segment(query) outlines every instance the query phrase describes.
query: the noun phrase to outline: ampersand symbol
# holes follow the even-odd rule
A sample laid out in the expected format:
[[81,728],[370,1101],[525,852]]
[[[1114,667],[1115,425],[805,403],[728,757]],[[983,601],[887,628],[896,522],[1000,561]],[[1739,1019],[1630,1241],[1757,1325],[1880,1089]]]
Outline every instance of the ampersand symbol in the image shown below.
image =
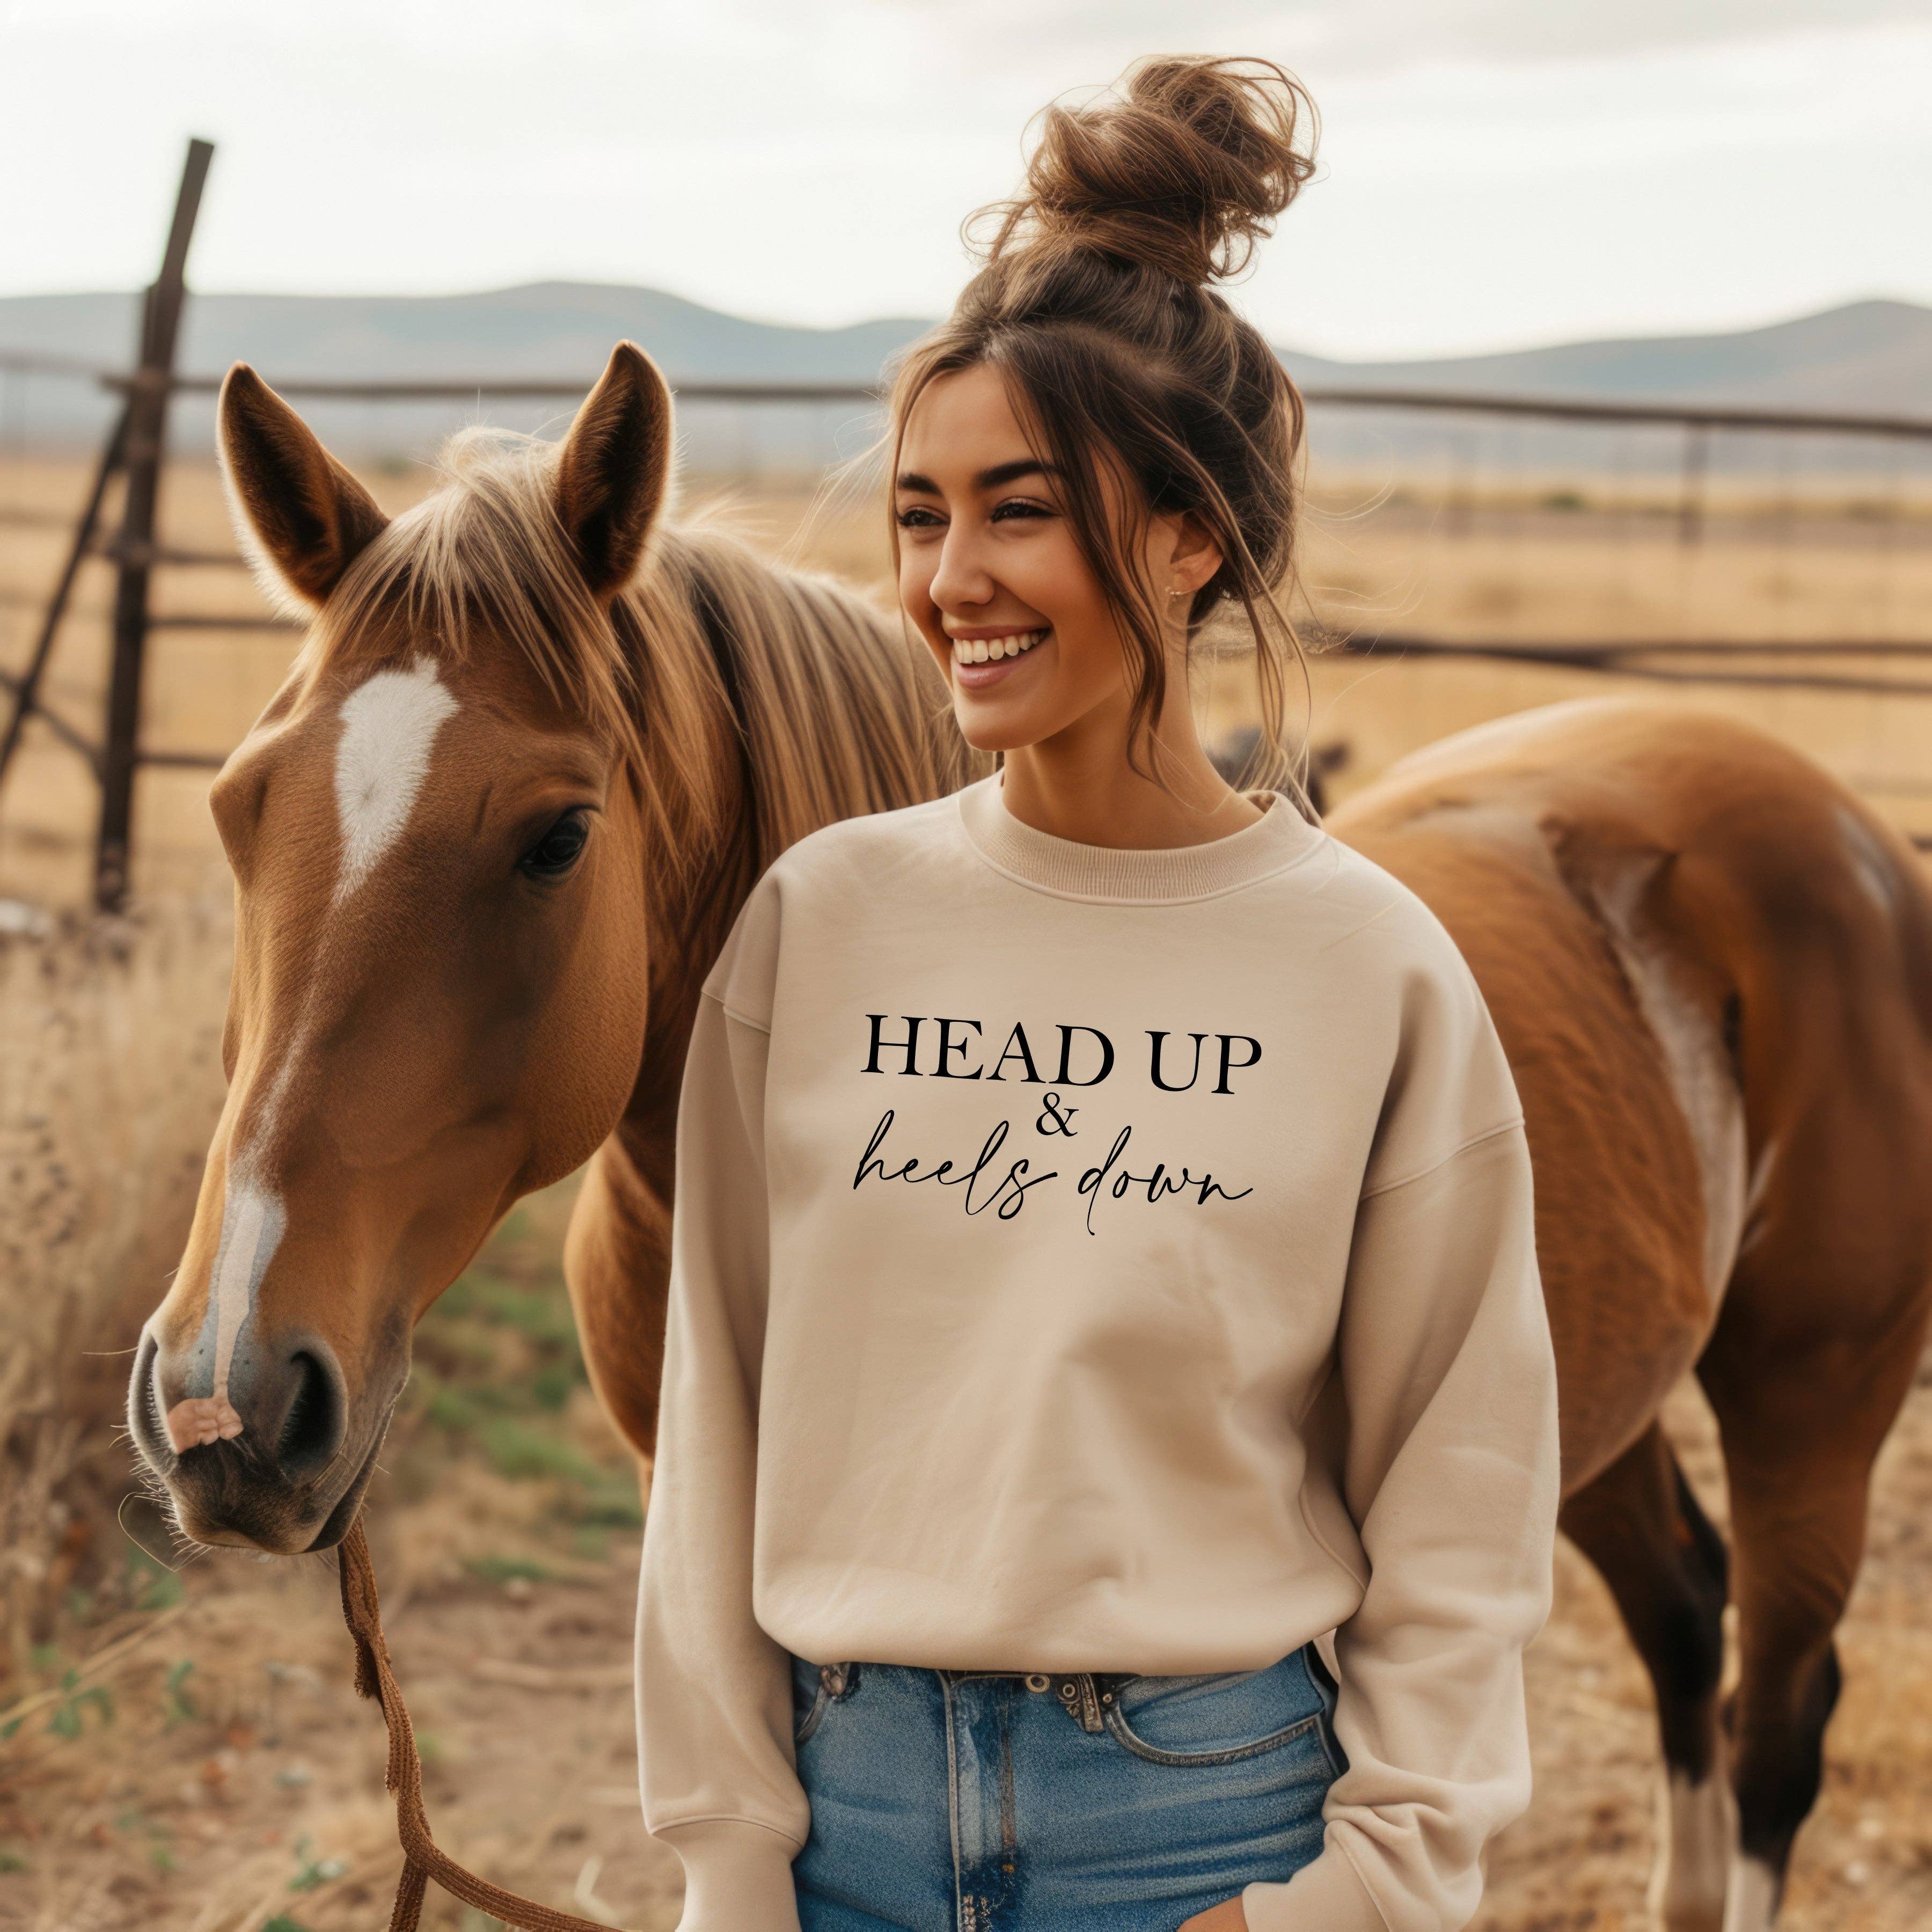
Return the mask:
[[1056,1091],[1048,1091],[1042,1096],[1042,1110],[1035,1123],[1036,1130],[1041,1134],[1072,1137],[1076,1131],[1070,1123],[1079,1110],[1077,1107],[1062,1107],[1060,1095]]

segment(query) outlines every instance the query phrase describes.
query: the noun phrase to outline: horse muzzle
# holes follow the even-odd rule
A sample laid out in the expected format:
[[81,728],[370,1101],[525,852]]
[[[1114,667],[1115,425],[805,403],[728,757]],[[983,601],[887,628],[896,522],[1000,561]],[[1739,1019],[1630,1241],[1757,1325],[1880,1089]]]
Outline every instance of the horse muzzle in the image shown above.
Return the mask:
[[180,1529],[194,1541],[289,1554],[332,1547],[354,1520],[400,1387],[384,1401],[352,1400],[337,1354],[324,1338],[304,1330],[238,1348],[226,1387],[219,1396],[190,1390],[196,1377],[194,1350],[172,1350],[151,1330],[143,1334],[129,1385],[129,1427],[142,1458],[166,1487]]

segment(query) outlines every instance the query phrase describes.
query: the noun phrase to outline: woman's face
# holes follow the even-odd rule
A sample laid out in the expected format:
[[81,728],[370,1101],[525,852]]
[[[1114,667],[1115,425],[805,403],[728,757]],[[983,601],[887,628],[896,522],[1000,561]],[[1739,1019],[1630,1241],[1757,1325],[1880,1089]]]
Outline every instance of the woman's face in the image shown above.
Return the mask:
[[[1130,701],[1123,639],[1102,588],[1079,550],[1056,476],[1032,451],[1001,374],[984,364],[938,378],[926,386],[908,416],[902,441],[894,502],[900,548],[898,589],[902,606],[933,651],[951,686],[958,723],[968,741],[981,750],[1009,752],[1039,744],[1084,725],[1124,729]],[[1145,562],[1156,598],[1175,585],[1190,594],[1220,566],[1213,544],[1186,542],[1178,518],[1152,519]],[[1177,651],[1184,638],[1179,622],[1170,620]],[[1179,596],[1169,600],[1176,614],[1186,608]]]

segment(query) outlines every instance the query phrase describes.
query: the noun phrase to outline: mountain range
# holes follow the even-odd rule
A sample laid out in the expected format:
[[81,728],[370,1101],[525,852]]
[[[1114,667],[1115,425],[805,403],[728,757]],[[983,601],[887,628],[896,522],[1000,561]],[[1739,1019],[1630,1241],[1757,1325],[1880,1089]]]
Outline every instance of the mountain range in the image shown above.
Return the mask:
[[[421,297],[207,293],[192,296],[185,316],[178,366],[193,374],[218,374],[236,358],[248,360],[268,379],[591,379],[620,337],[638,340],[676,381],[874,381],[887,358],[927,326],[917,318],[889,317],[835,329],[787,326],[724,314],[659,290],[602,284],[545,283],[474,294]],[[1932,416],[1932,308],[1875,298],[1747,331],[1595,340],[1447,359],[1348,362],[1282,347],[1283,360],[1303,386],[1449,390],[1486,394],[1710,404]],[[0,358],[10,351],[118,368],[130,360],[138,309],[134,295],[97,292],[0,298]],[[92,434],[104,418],[104,401],[90,385],[69,379],[14,376],[0,425],[44,438]],[[322,406],[311,412],[340,436],[410,447],[449,410]],[[189,442],[204,442],[209,427],[206,406],[182,405],[176,434]],[[561,406],[508,407],[491,401],[493,420],[555,422]]]

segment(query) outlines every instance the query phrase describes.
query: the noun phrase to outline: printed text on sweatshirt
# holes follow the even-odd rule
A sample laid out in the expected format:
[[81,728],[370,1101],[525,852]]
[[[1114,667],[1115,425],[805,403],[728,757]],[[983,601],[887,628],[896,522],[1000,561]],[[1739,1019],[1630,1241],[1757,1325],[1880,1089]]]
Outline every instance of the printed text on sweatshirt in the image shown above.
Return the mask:
[[785,853],[754,889],[706,985],[682,1094],[662,1414],[640,1580],[638,1687],[644,1816],[685,1862],[685,1932],[796,1932],[790,1865],[810,1823],[794,1758],[789,1655],[964,1669],[1188,1672],[1258,1669],[1330,1630],[1342,1681],[1334,1724],[1348,1763],[1329,1794],[1324,1852],[1294,1876],[1243,1892],[1252,1932],[1454,1932],[1477,1908],[1483,1846],[1528,1799],[1521,1651],[1547,1615],[1558,1478],[1554,1365],[1535,1260],[1531,1169],[1516,1087],[1478,987],[1448,934],[1414,893],[1273,796],[1257,824],[1201,848],[1126,852],[1070,844],[1014,819],[993,777],[947,800],[829,827]]

